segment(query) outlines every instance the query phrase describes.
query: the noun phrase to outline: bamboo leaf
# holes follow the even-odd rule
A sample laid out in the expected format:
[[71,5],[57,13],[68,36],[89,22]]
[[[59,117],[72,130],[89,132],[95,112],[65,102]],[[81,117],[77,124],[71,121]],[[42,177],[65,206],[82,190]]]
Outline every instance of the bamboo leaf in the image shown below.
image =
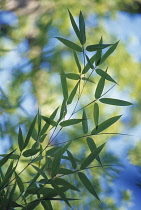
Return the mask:
[[107,73],[101,69],[97,69],[95,70],[97,74],[98,74],[105,79],[112,82],[116,83],[115,80],[113,80],[111,76]]
[[80,123],[81,121],[82,123],[82,119],[68,119],[70,120],[66,120],[60,123],[60,126],[65,127],[69,126]]
[[19,175],[15,172],[15,178],[20,191],[20,193],[23,193],[24,191],[24,185]]
[[32,148],[34,149],[29,149],[23,152],[23,156],[25,157],[29,157],[34,155],[38,153],[40,150],[41,149],[36,149]]
[[61,185],[67,188],[75,191],[79,191],[77,188],[64,179],[60,178],[55,178],[54,181],[57,185]]
[[35,126],[37,116],[36,115],[32,122],[29,128],[25,141],[23,149],[26,148],[26,147],[28,144],[31,136],[34,128]]
[[81,66],[77,55],[75,51],[73,51],[75,60],[79,73],[81,73]]
[[53,210],[52,205],[50,200],[41,200],[41,203],[44,209],[45,210]]
[[85,23],[83,15],[81,11],[80,10],[79,19],[79,24],[80,36],[81,44],[84,45],[86,41],[85,27]]
[[[102,53],[102,49],[98,49],[100,50],[97,50],[95,57],[95,64],[96,66],[100,64]],[[103,41],[101,36],[101,40],[100,38],[99,44],[103,44]]]
[[81,41],[80,36],[80,32],[77,25],[76,24],[76,23],[70,11],[68,9],[69,13],[69,14],[72,26],[79,40],[80,41]]
[[112,117],[110,118],[98,125],[98,128],[94,128],[91,133],[93,135],[95,135],[101,132],[106,129],[112,125],[117,121],[119,120],[119,118],[123,115],[119,115],[119,116]]
[[93,111],[94,115],[94,119],[95,125],[97,127],[98,126],[99,116],[99,107],[97,103],[94,103],[94,113]]
[[63,70],[62,68],[61,70],[61,76],[60,74],[61,78],[61,82],[63,94],[65,100],[67,100],[68,96],[68,90],[67,83],[64,71]]
[[89,65],[92,70],[94,69],[94,67],[89,58],[86,54],[85,54],[87,61]]
[[75,80],[79,80],[80,79],[80,75],[78,74],[72,73],[68,73],[64,75],[69,79]]
[[[85,74],[89,71],[90,67],[89,63],[87,63],[84,68],[82,72],[84,74]],[[92,64],[94,63],[96,56],[96,54],[95,54],[89,59]]]
[[59,168],[59,169],[58,173],[61,174],[66,175],[76,173],[74,171],[66,168]]
[[131,103],[130,102],[118,99],[108,98],[101,98],[99,101],[102,103],[111,105],[120,106],[128,106],[133,104]]
[[88,132],[88,125],[86,113],[84,109],[83,109],[82,122],[82,126],[84,134],[87,134]]
[[97,85],[95,93],[95,98],[97,99],[101,97],[104,87],[105,83],[105,79],[102,77],[101,77]]
[[114,52],[119,42],[120,41],[117,42],[110,47],[105,53],[102,57],[100,63],[101,64]]
[[60,162],[61,162],[61,158],[63,154],[62,153],[62,148],[60,148],[58,152],[56,154],[54,159],[52,163],[51,173],[52,177],[55,177],[59,170]]
[[78,172],[78,175],[80,180],[87,190],[95,197],[100,201],[99,197],[98,196],[94,189],[94,188],[90,181],[84,173],[80,172]]
[[76,161],[75,160],[72,154],[68,149],[67,151],[68,157],[72,165],[73,169],[76,169],[77,167]]
[[31,166],[44,178],[47,182],[48,179],[46,175],[43,170],[34,165]]
[[52,125],[53,127],[57,125],[57,123],[53,120],[52,119],[45,116],[41,116],[42,119],[47,123],[49,124],[47,125]]
[[71,104],[75,95],[77,91],[80,80],[75,86],[70,94],[68,98],[67,104]]
[[82,52],[82,48],[78,45],[66,39],[60,37],[56,37],[56,38],[68,47],[79,52]]
[[103,148],[105,144],[105,143],[101,145],[91,152],[82,163],[80,167],[80,169],[84,169],[94,161],[94,158],[95,160]]
[[106,48],[112,45],[113,44],[96,44],[94,45],[90,45],[86,47],[86,50],[90,52],[95,51]]
[[23,137],[22,130],[19,126],[18,140],[18,145],[21,152],[23,150],[24,142]]
[[11,156],[15,151],[17,149],[14,150],[8,154],[3,158],[0,160],[0,167],[2,167],[2,165],[3,165],[9,160]]
[[84,77],[82,77],[82,80],[89,81],[87,82],[96,83],[94,81],[88,78]]

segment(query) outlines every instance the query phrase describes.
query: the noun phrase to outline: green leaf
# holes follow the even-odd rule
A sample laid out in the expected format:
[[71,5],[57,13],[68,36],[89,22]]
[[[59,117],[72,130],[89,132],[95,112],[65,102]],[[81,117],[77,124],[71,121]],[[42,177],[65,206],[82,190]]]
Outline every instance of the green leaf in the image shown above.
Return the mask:
[[20,193],[23,193],[24,191],[24,186],[23,182],[18,174],[15,172],[15,178],[20,191]]
[[41,203],[44,209],[45,210],[53,210],[52,205],[50,200],[42,200]]
[[46,175],[43,170],[34,165],[32,165],[33,168],[39,173],[40,173],[41,176],[45,179],[46,179],[47,182],[48,179]]
[[57,123],[53,120],[45,116],[41,116],[44,121],[50,125],[54,126],[53,127],[57,125]]
[[85,54],[87,61],[89,65],[92,70],[94,69],[94,67],[89,58],[86,54]]
[[75,60],[79,73],[81,73],[81,66],[77,55],[75,51],[73,51]]
[[112,125],[117,121],[119,120],[119,118],[123,115],[119,115],[119,116],[112,117],[105,121],[100,124],[99,124],[98,128],[94,128],[91,133],[93,135],[95,135],[101,132],[106,129]]
[[80,180],[87,190],[95,197],[100,201],[100,200],[94,189],[94,188],[90,181],[84,173],[80,172],[78,172],[78,177],[79,175]]
[[67,107],[66,102],[67,98],[64,98],[61,106],[60,115],[58,122],[58,123],[64,118],[67,113]]
[[74,19],[70,11],[68,9],[69,13],[69,14],[72,26],[80,42],[81,42],[80,36],[80,32],[77,25],[76,24]]
[[81,11],[80,10],[79,19],[79,26],[80,34],[81,44],[84,45],[86,41],[85,27],[85,23],[83,15]]
[[[16,154],[12,154],[9,158],[10,159],[14,159],[15,160],[19,159],[20,156]],[[0,154],[0,156],[4,157],[8,156],[5,154]]]
[[99,101],[102,103],[111,105],[120,106],[128,106],[133,104],[127,101],[117,99],[109,98],[101,98]]
[[65,127],[69,126],[80,123],[81,121],[82,123],[82,119],[68,119],[70,120],[66,120],[60,123],[60,126]]
[[[87,63],[82,72],[84,74],[85,74],[89,71],[90,67],[89,63]],[[94,55],[89,59],[92,64],[94,63],[96,56],[96,54]]]
[[52,186],[56,191],[61,198],[67,203],[70,208],[71,206],[68,201],[64,193],[61,189],[62,188],[58,187],[58,185],[52,180],[51,184]]
[[62,153],[62,149],[61,147],[55,156],[54,161],[53,159],[51,173],[52,177],[55,177],[59,170],[59,168],[61,160],[63,154]]
[[88,125],[86,113],[84,109],[83,109],[82,122],[82,126],[84,134],[87,134],[88,132]]
[[46,151],[46,156],[49,156],[54,157],[54,154],[62,147],[57,146],[59,147],[55,146],[57,147],[54,147]]
[[18,140],[18,145],[21,152],[23,149],[24,143],[22,131],[20,127],[19,127]]
[[84,169],[94,161],[94,158],[95,160],[103,148],[105,144],[105,143],[101,145],[91,152],[82,163],[80,167],[80,169]]
[[67,150],[67,154],[70,161],[74,170],[75,168],[76,170],[77,166],[76,162],[72,154],[69,150]]
[[74,171],[66,168],[59,168],[59,169],[58,173],[61,174],[66,175],[76,173]]
[[26,148],[26,147],[28,144],[31,136],[34,128],[35,126],[37,116],[36,115],[32,122],[29,128],[25,141],[23,149]]
[[43,143],[43,142],[45,139],[47,135],[48,134],[44,134],[39,138],[39,142],[42,143]]
[[3,158],[0,160],[0,167],[2,167],[2,165],[3,165],[9,160],[11,156],[15,151],[17,149],[14,150],[8,154]]
[[82,52],[82,48],[78,45],[66,39],[60,37],[56,37],[56,38],[68,47],[79,52]]
[[[92,153],[97,147],[94,141],[91,137],[87,137],[87,143],[89,148]],[[96,160],[100,163],[101,167],[102,165],[99,155],[96,157]]]
[[64,179],[60,178],[55,178],[54,181],[57,185],[61,185],[67,188],[75,191],[79,191],[77,188]]
[[96,71],[95,69],[96,73],[105,79],[112,82],[116,83],[109,74],[104,71],[101,69],[96,69]]
[[105,79],[102,77],[101,77],[97,85],[95,93],[95,98],[97,99],[101,97],[104,87],[105,83]]
[[82,77],[82,80],[84,80],[88,82],[95,83],[94,81],[88,78],[84,77]]
[[90,45],[86,47],[86,50],[90,52],[100,50],[98,49],[103,49],[108,47],[112,45],[113,44],[96,44],[94,45]]
[[[95,64],[96,66],[100,64],[102,53],[102,49],[98,49],[100,50],[97,50],[95,60]],[[103,43],[102,36],[100,40],[99,43],[100,44],[102,44]]]
[[24,157],[28,157],[32,156],[36,154],[41,150],[39,149],[29,149],[25,151],[24,150],[23,155]]
[[97,103],[94,103],[94,118],[95,126],[97,127],[98,126],[99,116],[99,107]]
[[72,73],[68,73],[64,75],[69,79],[75,80],[79,80],[80,79],[80,75],[78,74]]
[[117,46],[119,42],[120,41],[117,42],[110,47],[105,53],[102,57],[100,63],[101,64],[113,53]]
[[35,207],[37,207],[40,203],[40,201],[36,200],[37,201],[33,201],[29,203],[27,204],[29,205],[25,205],[27,206],[22,209],[24,210],[28,210],[35,209]]
[[61,70],[61,76],[60,74],[61,78],[61,82],[63,94],[65,100],[67,100],[68,96],[68,90],[66,78],[65,74],[62,68]]
[[80,80],[75,86],[70,94],[68,98],[67,104],[71,104],[75,95],[77,91]]
[[9,191],[8,199],[7,208],[5,209],[11,209],[12,205],[12,202],[14,194],[15,194],[16,182],[15,182],[10,192]]

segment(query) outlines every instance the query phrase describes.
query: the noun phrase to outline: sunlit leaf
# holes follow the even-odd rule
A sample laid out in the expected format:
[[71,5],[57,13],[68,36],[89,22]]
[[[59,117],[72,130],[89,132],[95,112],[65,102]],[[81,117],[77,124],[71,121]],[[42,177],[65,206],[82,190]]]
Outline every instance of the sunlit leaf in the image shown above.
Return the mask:
[[57,39],[70,48],[79,52],[82,52],[82,48],[78,45],[66,39],[60,37],[56,37]]
[[117,42],[110,47],[105,53],[102,57],[100,63],[101,64],[113,53],[117,46],[119,42],[120,41]]
[[70,11],[68,9],[69,13],[69,14],[72,26],[79,40],[80,41],[81,41],[80,36],[80,32],[77,25],[76,24],[76,23]]
[[80,123],[81,121],[82,123],[82,119],[68,119],[70,120],[66,120],[60,123],[60,126],[65,127],[69,126]]
[[73,89],[68,98],[67,104],[71,104],[76,93],[78,88],[79,82],[78,82]]
[[82,122],[82,126],[84,134],[87,134],[88,132],[88,125],[86,113],[84,109],[83,109]]
[[81,44],[84,45],[86,41],[85,27],[85,23],[83,15],[81,11],[80,10],[79,19],[79,24],[80,36]]
[[75,80],[79,80],[80,79],[80,75],[78,74],[72,73],[68,73],[64,75],[69,79]]
[[40,150],[41,149],[36,149],[32,148],[34,149],[29,149],[23,152],[23,156],[25,157],[29,157],[34,155],[38,153]]
[[60,178],[55,178],[54,181],[57,185],[61,185],[67,188],[75,191],[79,191],[77,188],[64,179]]
[[94,119],[95,125],[97,127],[98,126],[99,116],[99,107],[97,103],[94,103],[94,113],[93,111],[94,115]]
[[98,74],[105,79],[110,81],[116,83],[115,80],[113,80],[111,76],[107,73],[101,69],[97,69],[95,70],[97,74]]
[[101,98],[99,101],[102,103],[111,105],[120,106],[128,106],[133,104],[130,102],[118,99],[108,98]]
[[93,135],[97,134],[101,132],[106,129],[112,125],[117,121],[119,120],[119,118],[123,115],[119,115],[119,116],[112,117],[98,125],[98,128],[94,128],[91,133]]
[[73,169],[76,169],[77,165],[75,159],[72,154],[68,149],[67,151],[68,157],[72,165]]
[[75,60],[79,73],[81,73],[81,66],[77,55],[75,51],[73,51]]
[[112,45],[113,44],[96,44],[94,45],[90,45],[86,47],[86,50],[92,52],[93,51],[97,51],[97,50],[106,48]]
[[99,197],[98,196],[94,189],[94,188],[90,181],[84,173],[80,172],[78,172],[78,175],[82,183],[89,192],[100,201]]
[[19,127],[18,140],[18,145],[21,152],[23,149],[24,143],[22,131],[20,127]]
[[105,143],[101,145],[91,152],[85,159],[82,163],[80,167],[80,169],[84,169],[92,163],[97,157],[102,150],[105,144]]
[[25,140],[24,147],[25,149],[28,144],[31,136],[34,128],[35,126],[37,116],[36,115],[32,122],[30,126]]
[[101,77],[97,85],[95,93],[95,98],[97,99],[101,97],[104,87],[105,83],[105,79],[102,77]]

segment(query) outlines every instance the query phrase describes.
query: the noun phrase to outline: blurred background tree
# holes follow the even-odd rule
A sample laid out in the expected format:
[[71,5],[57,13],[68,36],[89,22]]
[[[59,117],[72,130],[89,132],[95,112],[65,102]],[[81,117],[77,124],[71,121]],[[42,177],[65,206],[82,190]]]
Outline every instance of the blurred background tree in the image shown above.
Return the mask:
[[[82,10],[86,20],[87,30],[87,39],[94,43],[98,42],[101,36],[106,43],[113,43],[117,41],[117,37],[109,32],[105,26],[105,20],[111,20],[115,21],[121,11],[126,15],[130,15],[133,19],[135,14],[139,14],[141,10],[141,0],[119,0],[115,1],[111,0],[107,1],[99,0],[76,1],[72,0],[65,1],[57,0],[52,1],[46,0],[10,0],[1,0],[0,7],[0,72],[0,86],[1,96],[0,100],[1,104],[0,110],[1,142],[1,153],[5,152],[10,147],[14,147],[14,139],[17,138],[17,130],[19,124],[23,125],[25,130],[29,124],[27,117],[32,118],[37,111],[38,106],[44,115],[50,115],[55,108],[61,104],[60,87],[60,77],[59,79],[60,66],[63,66],[66,72],[73,69],[73,72],[77,71],[74,62],[71,51],[59,43],[54,37],[59,36],[67,37],[69,39],[74,39],[67,10],[69,8],[77,20],[79,11]],[[127,45],[133,40],[129,39],[125,41],[121,41],[115,53],[108,59],[106,68],[108,65],[110,71],[119,83],[118,90],[121,98],[131,99],[134,104],[133,107],[123,110],[125,115],[124,119],[118,125],[118,132],[122,132],[126,131],[130,134],[137,134],[133,143],[129,143],[132,141],[132,137],[119,137],[120,141],[124,141],[127,149],[123,154],[121,159],[109,150],[112,140],[118,147],[116,139],[112,138],[112,135],[107,137],[112,139],[107,145],[107,152],[103,154],[102,159],[109,164],[114,163],[129,164],[121,161],[123,158],[132,160],[133,164],[140,165],[140,160],[137,158],[141,151],[133,147],[137,143],[140,144],[139,133],[137,129],[140,125],[141,114],[140,110],[141,104],[140,89],[141,91],[140,74],[140,62],[132,56],[127,49]],[[112,181],[117,175],[115,172],[117,168],[113,171],[106,169],[107,176],[103,177],[102,172],[98,170],[94,177],[94,183],[99,180],[99,186],[97,186],[99,193],[101,192],[105,204],[101,205],[96,201],[90,203],[90,199],[84,194],[85,199],[83,199],[84,203],[80,207],[75,204],[77,209],[85,209],[86,204],[91,209],[93,205],[97,206],[96,209],[129,209],[130,203],[132,199],[132,193],[130,187],[121,191],[120,199],[120,206],[117,200],[112,196],[114,193]],[[86,88],[83,104],[86,100],[91,101],[93,96],[91,92],[87,91],[90,87]],[[103,117],[110,113],[117,112],[121,109],[107,110],[102,110]],[[76,135],[73,130],[69,132],[70,139]],[[107,136],[96,139],[97,142],[106,140]],[[83,141],[81,141],[82,146],[81,151],[88,149],[83,147]],[[127,151],[132,148],[132,151],[128,157]],[[112,130],[117,132],[116,125]],[[101,184],[106,181],[109,185]],[[75,153],[78,148],[74,148]],[[112,95],[116,94],[113,90]],[[69,88],[72,89],[71,83]]]

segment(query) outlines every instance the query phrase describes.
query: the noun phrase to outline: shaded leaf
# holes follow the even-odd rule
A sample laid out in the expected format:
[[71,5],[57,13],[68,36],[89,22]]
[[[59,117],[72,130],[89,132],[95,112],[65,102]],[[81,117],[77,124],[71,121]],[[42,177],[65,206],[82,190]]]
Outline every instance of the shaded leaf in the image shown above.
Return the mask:
[[[11,154],[13,155],[10,155],[9,159],[14,159],[15,160],[19,159],[20,156],[16,154]],[[0,156],[4,157],[8,156],[5,154],[0,154]]]
[[72,165],[73,169],[76,169],[77,165],[75,160],[72,154],[68,149],[67,151],[68,157]]
[[36,166],[34,165],[32,165],[33,168],[39,173],[40,173],[41,176],[46,179],[47,182],[48,179],[44,171]]
[[62,88],[64,99],[66,99],[67,101],[68,95],[68,90],[66,78],[65,74],[62,68],[61,71],[61,76],[60,74],[61,78],[61,82]]
[[22,194],[24,191],[24,185],[19,175],[15,172],[15,178],[20,191]]
[[3,165],[9,160],[11,156],[15,151],[17,149],[14,150],[8,154],[3,158],[0,160],[0,167],[2,167],[2,165]]
[[95,191],[93,186],[90,181],[84,173],[80,172],[78,172],[78,177],[79,175],[80,180],[87,190],[95,197],[100,201],[100,200],[96,192]]
[[86,41],[85,27],[85,23],[83,15],[81,11],[80,10],[79,19],[79,24],[80,36],[81,44],[84,45]]
[[112,45],[113,44],[96,44],[94,45],[90,45],[86,47],[86,50],[90,52],[100,50],[98,49],[103,49],[108,47]]
[[89,81],[87,82],[96,83],[94,81],[88,78],[84,77],[82,77],[82,80]]
[[61,174],[66,175],[75,173],[74,172],[74,171],[66,168],[59,168],[59,169],[58,173]]
[[94,67],[89,58],[86,54],[85,54],[87,61],[89,65],[92,70],[94,69]]
[[38,153],[40,150],[41,149],[36,149],[32,148],[34,149],[29,149],[23,152],[23,156],[25,157],[29,157],[34,155]]
[[77,188],[64,179],[60,178],[55,178],[54,181],[57,185],[62,185],[67,188],[75,191],[79,191]]
[[88,132],[88,125],[86,113],[84,109],[83,109],[82,122],[82,126],[84,134],[87,134]]
[[18,145],[21,152],[23,149],[24,143],[22,131],[20,127],[19,127],[18,140]]
[[56,155],[55,156],[55,157],[52,163],[51,173],[52,177],[56,176],[57,172],[58,173],[61,160],[62,154],[63,156],[62,152],[62,148],[60,148]]
[[[84,74],[88,72],[90,68],[90,67],[89,63],[87,63],[84,68],[82,72]],[[94,55],[89,59],[92,64],[94,63],[96,56],[96,54]]]
[[75,60],[79,73],[81,73],[81,66],[77,55],[75,51],[73,51]]
[[[98,49],[100,50],[97,50],[95,58],[95,64],[96,66],[100,64],[102,53],[102,49]],[[102,44],[103,43],[102,36],[99,42],[99,44]]]
[[75,80],[79,80],[80,79],[80,75],[78,74],[72,73],[68,73],[64,75],[69,79]]
[[56,37],[57,39],[70,48],[79,52],[82,52],[82,48],[78,45],[66,39],[60,37]]
[[102,77],[101,77],[97,85],[95,93],[95,98],[97,99],[101,97],[104,87],[105,83],[105,79]]
[[42,119],[47,123],[48,123],[48,125],[56,126],[58,124],[53,120],[52,119],[45,116],[41,116]]
[[44,210],[53,210],[52,205],[50,201],[51,200],[42,200],[41,203],[44,208]]
[[99,107],[97,103],[94,103],[94,113],[93,111],[94,115],[94,119],[95,125],[97,127],[98,126],[99,116]]
[[62,147],[57,146],[59,147],[55,146],[57,147],[54,147],[46,151],[46,156],[52,156],[53,158],[54,154]]
[[111,76],[107,73],[101,69],[97,69],[95,70],[97,74],[98,74],[105,79],[112,82],[116,83],[115,80],[113,80]]
[[119,115],[119,116],[112,117],[105,121],[100,124],[99,124],[98,128],[94,128],[91,133],[93,135],[97,134],[101,132],[109,127],[117,121],[119,120],[119,118],[123,115]]
[[108,98],[101,98],[99,101],[102,103],[111,105],[122,106],[128,106],[133,104],[131,103],[130,102],[118,99]]
[[70,120],[66,120],[60,123],[60,126],[65,127],[72,125],[77,124],[83,121],[81,120],[83,119],[68,119]]
[[76,93],[78,88],[79,82],[78,82],[73,89],[68,98],[67,104],[71,104]]
[[95,160],[103,148],[105,144],[105,143],[101,145],[91,152],[85,159],[82,163],[80,167],[80,169],[84,169],[94,161],[94,158]]

